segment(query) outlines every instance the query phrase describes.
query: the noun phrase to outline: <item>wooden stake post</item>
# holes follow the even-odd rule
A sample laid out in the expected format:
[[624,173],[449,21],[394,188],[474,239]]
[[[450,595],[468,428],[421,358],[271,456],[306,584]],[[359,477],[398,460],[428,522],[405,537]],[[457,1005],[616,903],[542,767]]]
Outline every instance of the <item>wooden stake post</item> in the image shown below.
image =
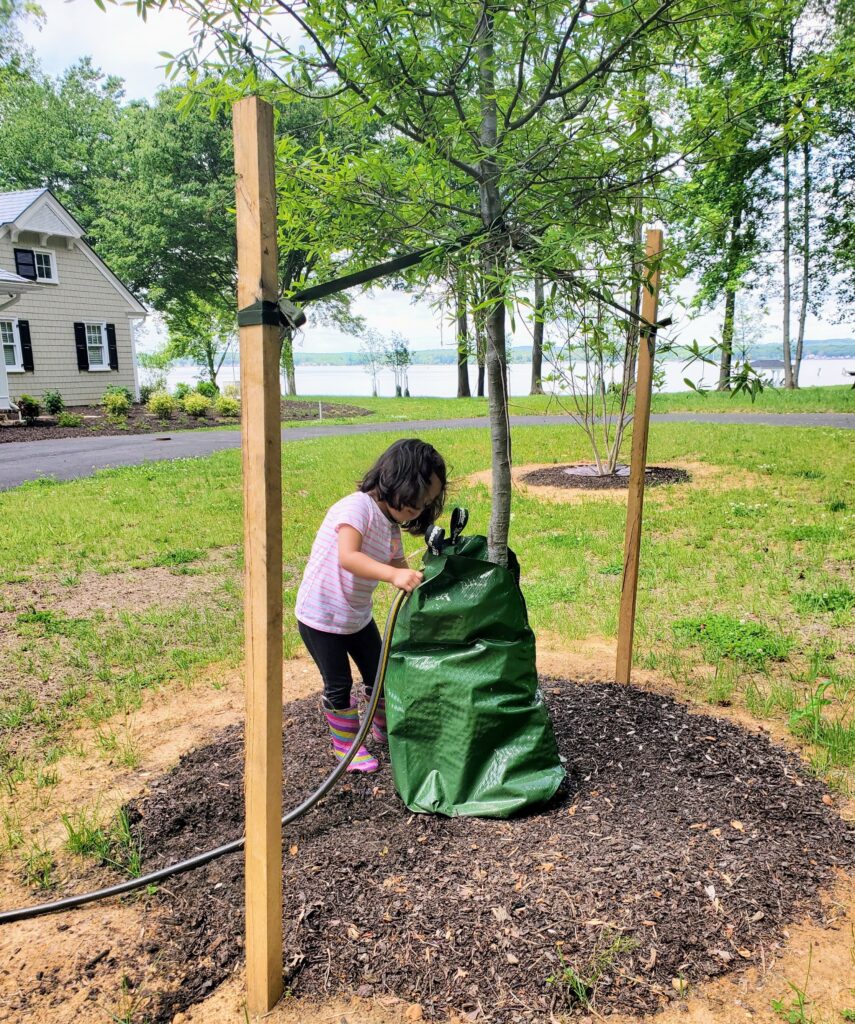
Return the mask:
[[[630,478],[628,495],[623,574],[620,605],[616,668],[616,680],[620,683],[630,683],[642,524],[642,517],[655,343],[655,330],[642,328],[639,340],[632,439]],[[660,275],[658,265],[654,265],[643,292],[641,314],[645,321],[652,324],[657,322]],[[646,256],[649,262],[656,259],[662,251],[663,236],[662,230],[648,230],[646,241]]]
[[[246,898],[246,958],[247,1008],[252,1015],[269,1012],[283,992],[281,807],[282,679],[282,532],[279,326],[261,323],[240,327],[240,362],[245,553],[246,719],[245,791],[246,813],[245,875]],[[278,267],[272,107],[254,96],[238,101],[233,107],[238,261],[238,309],[264,301],[278,302]]]

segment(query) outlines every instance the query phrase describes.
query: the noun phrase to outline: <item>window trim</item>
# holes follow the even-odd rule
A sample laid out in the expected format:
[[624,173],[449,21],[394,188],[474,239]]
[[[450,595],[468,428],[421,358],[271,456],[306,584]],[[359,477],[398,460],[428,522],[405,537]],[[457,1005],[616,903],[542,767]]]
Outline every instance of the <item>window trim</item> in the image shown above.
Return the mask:
[[[22,373],[26,372],[23,365],[23,356],[17,318],[12,319],[0,318],[0,322],[5,323],[10,323],[12,328],[13,342],[16,359],[15,365],[9,365],[5,364],[5,350],[4,352],[4,365],[7,373]],[[2,346],[5,348],[5,341]]]
[[[50,283],[55,285],[59,283],[58,269],[55,250],[49,249],[41,249],[33,248],[32,251],[34,255],[34,264],[36,272],[36,282],[42,284]],[[48,256],[50,262],[51,272],[52,276],[50,278],[38,276],[38,263],[36,259],[38,255]]]
[[[107,322],[83,321],[84,327],[84,334],[86,338],[87,356],[89,363],[88,372],[110,372],[108,340],[107,333]],[[101,334],[104,363],[97,365],[93,365],[89,353],[89,344],[87,327],[99,327]]]

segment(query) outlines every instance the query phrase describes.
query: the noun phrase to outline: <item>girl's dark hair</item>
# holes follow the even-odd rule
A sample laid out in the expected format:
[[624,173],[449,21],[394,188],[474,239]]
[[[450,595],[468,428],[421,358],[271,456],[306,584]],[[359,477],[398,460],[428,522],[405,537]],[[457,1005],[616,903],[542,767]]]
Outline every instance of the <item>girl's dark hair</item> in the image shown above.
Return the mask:
[[446,466],[442,457],[433,446],[417,439],[404,439],[394,443],[383,453],[359,483],[359,491],[373,494],[393,508],[418,507],[428,492],[434,474],[442,485],[436,500],[417,518],[401,528],[414,535],[422,535],[441,513],[444,505],[447,482]]

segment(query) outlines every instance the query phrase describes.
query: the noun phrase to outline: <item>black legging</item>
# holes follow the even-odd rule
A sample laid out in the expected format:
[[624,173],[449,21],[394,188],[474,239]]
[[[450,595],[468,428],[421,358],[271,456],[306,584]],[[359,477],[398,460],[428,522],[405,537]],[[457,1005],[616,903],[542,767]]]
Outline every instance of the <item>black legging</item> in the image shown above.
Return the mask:
[[331,709],[341,710],[349,707],[353,680],[348,655],[354,660],[367,691],[373,688],[381,653],[382,643],[378,628],[374,620],[358,632],[350,634],[338,634],[321,631],[298,621],[299,633],[309,652],[319,669],[323,679],[325,705]]

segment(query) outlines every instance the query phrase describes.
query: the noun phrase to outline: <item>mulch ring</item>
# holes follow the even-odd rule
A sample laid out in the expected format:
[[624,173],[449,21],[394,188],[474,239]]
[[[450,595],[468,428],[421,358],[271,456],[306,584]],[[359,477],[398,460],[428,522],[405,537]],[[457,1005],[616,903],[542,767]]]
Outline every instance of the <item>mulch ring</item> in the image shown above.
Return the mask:
[[[855,834],[823,800],[825,790],[791,753],[729,722],[694,713],[671,698],[616,685],[542,681],[570,780],[547,809],[510,821],[412,816],[395,796],[387,763],[378,776],[350,777],[316,810],[284,833],[284,913],[287,986],[299,997],[357,991],[361,995],[391,995],[421,1004],[428,1018],[443,1018],[451,1009],[490,1022],[525,1022],[572,1010],[590,999],[598,1012],[647,1013],[678,997],[676,989],[769,960],[780,946],[783,925],[808,913],[822,919],[821,889],[855,859]],[[157,970],[169,974],[171,991],[147,1012],[159,1023],[209,994],[243,957],[243,855],[232,855],[197,871],[170,879],[162,895],[168,922]],[[192,752],[129,810],[151,870],[242,834],[242,735],[231,728],[214,745]],[[331,766],[316,697],[291,704],[283,741],[287,808],[315,787]]]
[[[173,432],[228,425],[235,426],[240,422],[237,418],[223,418],[213,414],[198,418],[191,417],[178,407],[169,420],[161,420],[151,415],[143,405],[131,405],[127,418],[118,422],[109,420],[100,406],[84,406],[69,408],[69,412],[83,417],[83,424],[78,427],[59,427],[55,417],[41,416],[32,424],[0,420],[0,443],[92,436],[109,436]],[[320,419],[318,402],[293,400],[289,399],[281,402],[282,420],[315,421]],[[373,415],[370,410],[337,403],[321,403],[323,419],[368,416]]]
[[[525,474],[520,478],[527,485],[594,490],[619,489],[627,489],[629,482],[629,466],[619,466],[614,474],[603,476],[596,475],[596,469],[592,464],[584,463],[569,464],[541,468]],[[688,482],[691,478],[686,470],[672,467],[650,466],[645,469],[645,486],[652,486]]]

